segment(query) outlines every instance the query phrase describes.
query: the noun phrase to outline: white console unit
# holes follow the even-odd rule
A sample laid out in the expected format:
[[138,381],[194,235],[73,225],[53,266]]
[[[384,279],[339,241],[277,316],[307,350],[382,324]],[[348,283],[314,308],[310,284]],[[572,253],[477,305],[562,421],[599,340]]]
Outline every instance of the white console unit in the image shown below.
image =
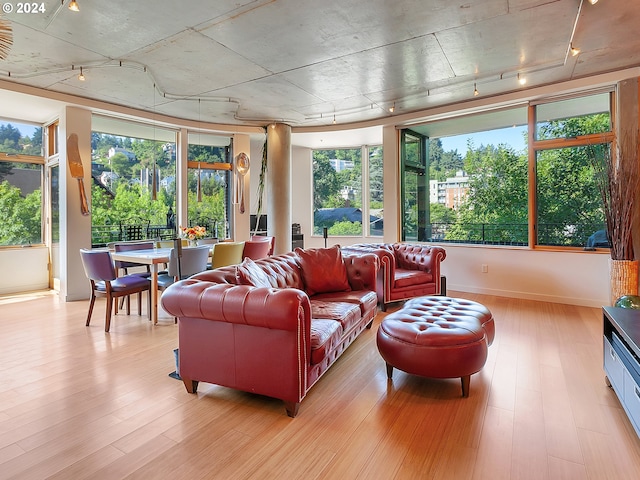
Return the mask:
[[640,310],[627,309],[614,307],[603,307],[604,333],[604,368],[608,382],[615,392],[619,399],[638,436],[640,437]]

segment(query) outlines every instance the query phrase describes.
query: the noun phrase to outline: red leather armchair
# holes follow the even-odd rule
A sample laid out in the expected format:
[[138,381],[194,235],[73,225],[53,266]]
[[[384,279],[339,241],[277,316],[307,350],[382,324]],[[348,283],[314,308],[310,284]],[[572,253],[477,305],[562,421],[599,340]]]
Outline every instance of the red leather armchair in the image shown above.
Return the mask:
[[366,253],[373,253],[377,255],[381,264],[376,287],[380,307],[384,312],[387,304],[420,296],[445,294],[443,277],[440,272],[440,264],[446,257],[446,251],[441,247],[422,244],[398,243],[372,243],[347,246],[341,248],[344,255],[360,255]]

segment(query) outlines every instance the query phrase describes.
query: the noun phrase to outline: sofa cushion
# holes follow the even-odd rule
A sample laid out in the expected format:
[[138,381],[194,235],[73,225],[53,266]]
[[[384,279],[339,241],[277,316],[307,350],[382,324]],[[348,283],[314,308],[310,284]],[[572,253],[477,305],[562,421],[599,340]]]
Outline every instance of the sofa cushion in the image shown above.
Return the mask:
[[399,288],[404,287],[421,284],[430,283],[433,281],[433,274],[418,270],[411,270],[396,268],[394,282],[394,286]]
[[306,291],[309,296],[319,293],[346,291],[351,289],[348,280],[346,267],[343,261],[339,246],[328,248],[306,249],[296,248],[295,252],[298,255]]
[[341,325],[338,321],[325,319],[317,319],[311,321],[311,333],[310,337],[311,349],[311,364],[319,364],[326,356],[328,352],[331,352],[340,341],[342,334],[342,329]]
[[316,300],[311,298],[311,306],[312,322],[316,319],[330,319],[340,323],[344,332],[348,331],[354,325],[361,319],[360,306],[354,303]]
[[272,287],[269,277],[253,260],[247,257],[241,264],[235,266],[237,282],[241,285],[249,285],[257,287]]
[[354,290],[349,292],[334,292],[318,294],[313,297],[313,300],[320,300],[328,302],[344,302],[359,305],[362,315],[372,311],[377,306],[377,297],[376,292],[368,290]]

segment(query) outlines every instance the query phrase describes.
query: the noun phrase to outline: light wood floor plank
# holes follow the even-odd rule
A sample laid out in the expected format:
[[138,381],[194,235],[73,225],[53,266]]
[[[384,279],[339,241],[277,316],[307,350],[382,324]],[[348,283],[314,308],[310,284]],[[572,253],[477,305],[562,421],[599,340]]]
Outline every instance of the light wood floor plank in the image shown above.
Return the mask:
[[459,379],[423,379],[395,370],[392,383],[387,381],[385,366],[375,347],[376,330],[385,313],[378,314],[372,329],[365,331],[307,395],[296,419],[287,418],[281,401],[202,383],[196,395],[187,394],[182,383],[167,376],[175,369],[173,351],[177,346],[177,326],[162,312],[158,326],[151,325],[145,316],[117,314],[110,333],[103,332],[104,301],[98,300],[91,327],[84,326],[88,302],[62,302],[54,293],[42,292],[0,298],[0,363],[4,366],[0,387],[0,479],[249,479],[279,478],[312,480],[357,479],[568,479],[638,478],[640,470],[640,442],[612,390],[605,386],[602,365],[602,315],[600,309],[466,293],[449,293],[485,304],[495,315],[496,337],[483,370],[471,377],[471,396],[462,399]]

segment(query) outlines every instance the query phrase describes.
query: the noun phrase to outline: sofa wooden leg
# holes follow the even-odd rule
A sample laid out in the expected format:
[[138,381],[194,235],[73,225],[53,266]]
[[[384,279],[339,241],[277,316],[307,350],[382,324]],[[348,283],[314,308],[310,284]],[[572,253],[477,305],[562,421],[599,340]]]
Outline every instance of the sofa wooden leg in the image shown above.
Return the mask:
[[388,363],[386,363],[386,365],[387,375],[388,379],[392,379],[393,371],[394,367]]
[[469,396],[470,379],[470,375],[466,375],[466,376],[461,377],[462,391],[462,396],[466,398],[467,397]]
[[292,402],[284,401],[286,411],[288,416],[292,418],[293,418],[297,415],[299,410],[300,402]]
[[386,310],[386,304],[383,302],[381,302],[380,305],[380,310],[383,312],[387,311]]
[[185,377],[181,375],[181,377],[188,393],[196,393],[197,391],[199,381],[192,380]]

